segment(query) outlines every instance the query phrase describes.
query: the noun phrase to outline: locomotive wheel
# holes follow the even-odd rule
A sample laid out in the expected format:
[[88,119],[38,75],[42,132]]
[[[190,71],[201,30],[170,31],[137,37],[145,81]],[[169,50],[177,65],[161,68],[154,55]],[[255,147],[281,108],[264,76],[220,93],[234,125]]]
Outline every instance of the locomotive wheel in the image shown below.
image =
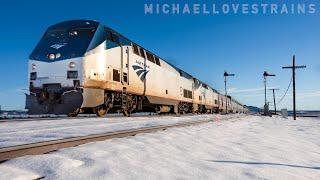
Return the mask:
[[130,112],[128,110],[124,109],[122,111],[124,116],[129,117],[130,117]]
[[80,109],[78,107],[76,110],[68,114],[68,117],[75,117],[80,113]]
[[98,107],[94,108],[94,110],[95,114],[99,117],[104,117],[107,113],[107,109],[104,107]]

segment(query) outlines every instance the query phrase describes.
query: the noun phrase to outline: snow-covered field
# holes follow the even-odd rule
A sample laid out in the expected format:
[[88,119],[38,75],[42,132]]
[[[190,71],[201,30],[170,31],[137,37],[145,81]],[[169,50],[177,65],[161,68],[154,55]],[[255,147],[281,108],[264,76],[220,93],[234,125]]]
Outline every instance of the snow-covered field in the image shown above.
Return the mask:
[[49,154],[17,158],[0,164],[0,179],[31,179],[41,177],[48,179],[291,179],[320,179],[320,119],[310,118],[299,118],[295,121],[278,117],[240,116],[227,121],[217,119],[213,122],[190,127],[174,128],[155,133],[142,134],[131,137],[90,143],[76,147],[63,149]]
[[242,115],[230,115],[226,117],[219,115],[188,115],[179,117],[171,115],[167,116],[157,116],[123,117],[117,117],[77,119],[67,119],[32,121],[25,120],[18,122],[17,121],[0,123],[0,148],[11,146],[58,139],[82,136],[124,130],[161,125],[173,124],[181,122],[204,120],[218,118],[237,117]]

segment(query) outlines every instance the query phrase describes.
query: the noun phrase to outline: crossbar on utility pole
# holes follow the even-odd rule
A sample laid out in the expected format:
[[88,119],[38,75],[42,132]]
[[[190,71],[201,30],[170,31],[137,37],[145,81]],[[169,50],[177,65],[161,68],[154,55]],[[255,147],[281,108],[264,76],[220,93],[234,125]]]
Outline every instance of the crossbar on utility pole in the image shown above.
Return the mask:
[[280,89],[276,88],[273,88],[268,90],[272,90],[273,94],[273,98],[274,108],[275,114],[277,114],[276,104],[275,95],[275,91]]
[[293,119],[296,120],[296,92],[295,88],[296,90],[295,79],[295,70],[301,68],[306,68],[306,66],[304,65],[300,66],[296,66],[295,63],[295,54],[293,57],[292,66],[286,66],[281,68],[286,69],[292,69],[292,73],[293,85]]

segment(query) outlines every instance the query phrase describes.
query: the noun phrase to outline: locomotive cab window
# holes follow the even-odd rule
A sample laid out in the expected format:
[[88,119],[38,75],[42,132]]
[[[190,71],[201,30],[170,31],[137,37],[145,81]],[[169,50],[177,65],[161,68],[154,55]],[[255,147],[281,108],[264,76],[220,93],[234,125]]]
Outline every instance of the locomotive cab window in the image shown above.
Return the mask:
[[120,44],[119,38],[118,35],[115,34],[109,31],[106,31],[107,40],[108,40],[116,44]]
[[45,33],[44,38],[51,38],[62,37],[67,35],[67,31],[65,30],[59,29],[59,30],[57,29],[53,29],[55,30],[51,30]]
[[73,28],[70,32],[69,30],[69,35],[75,37],[79,36],[84,37],[82,36],[87,36],[91,37],[94,33],[95,32],[95,28],[78,28],[74,29]]
[[112,33],[112,41],[117,44],[120,44],[119,38],[116,34]]

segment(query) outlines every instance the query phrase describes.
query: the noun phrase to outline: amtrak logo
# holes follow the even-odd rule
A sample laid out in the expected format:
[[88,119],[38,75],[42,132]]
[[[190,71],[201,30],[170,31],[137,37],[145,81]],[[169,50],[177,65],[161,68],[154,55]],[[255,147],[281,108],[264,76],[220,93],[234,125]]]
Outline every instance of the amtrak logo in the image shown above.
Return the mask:
[[132,66],[134,70],[142,82],[143,81],[144,81],[148,72],[149,72],[149,68],[147,66],[145,70],[145,68],[138,65],[134,65]]
[[56,49],[59,49],[64,46],[68,44],[66,43],[57,43],[59,44],[54,44],[49,47]]

